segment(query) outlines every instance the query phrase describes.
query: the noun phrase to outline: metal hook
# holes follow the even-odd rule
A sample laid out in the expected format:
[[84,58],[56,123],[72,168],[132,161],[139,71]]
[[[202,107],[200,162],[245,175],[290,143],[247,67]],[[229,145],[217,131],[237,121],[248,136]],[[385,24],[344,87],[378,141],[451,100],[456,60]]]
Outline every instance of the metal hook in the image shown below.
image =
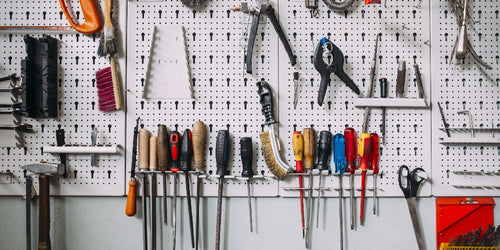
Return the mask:
[[469,119],[469,124],[472,138],[474,138],[475,137],[473,121],[471,112],[468,110],[462,110],[464,111],[459,111],[456,113],[461,114],[467,114]]

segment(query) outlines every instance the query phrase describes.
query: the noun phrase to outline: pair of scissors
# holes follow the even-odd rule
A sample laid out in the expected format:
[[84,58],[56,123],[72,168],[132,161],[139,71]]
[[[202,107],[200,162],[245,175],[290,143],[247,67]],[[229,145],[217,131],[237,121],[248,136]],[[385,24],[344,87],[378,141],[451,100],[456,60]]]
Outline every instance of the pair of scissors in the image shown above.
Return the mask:
[[399,185],[404,194],[409,210],[418,246],[420,250],[425,250],[425,247],[421,230],[419,223],[418,216],[416,209],[416,196],[419,188],[422,183],[425,179],[417,175],[420,172],[426,172],[421,168],[416,168],[410,172],[408,167],[405,165],[401,165],[398,171],[398,177]]

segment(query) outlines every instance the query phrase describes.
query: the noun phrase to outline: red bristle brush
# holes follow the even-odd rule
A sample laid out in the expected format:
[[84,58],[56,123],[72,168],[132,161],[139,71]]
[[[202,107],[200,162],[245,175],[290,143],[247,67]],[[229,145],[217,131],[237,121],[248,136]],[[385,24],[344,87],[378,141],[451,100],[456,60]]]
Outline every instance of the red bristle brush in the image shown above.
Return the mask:
[[107,112],[115,110],[119,110],[122,108],[121,97],[121,93],[120,86],[116,69],[116,64],[114,56],[110,56],[110,65],[112,66],[100,70],[96,72],[96,84],[98,91],[98,98],[99,110],[103,112]]

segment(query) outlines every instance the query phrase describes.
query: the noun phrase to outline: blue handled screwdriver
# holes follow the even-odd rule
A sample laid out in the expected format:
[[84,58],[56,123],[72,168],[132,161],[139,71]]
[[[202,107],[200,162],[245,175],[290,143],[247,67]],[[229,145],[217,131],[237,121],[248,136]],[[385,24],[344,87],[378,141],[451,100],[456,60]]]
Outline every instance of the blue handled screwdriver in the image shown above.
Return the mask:
[[344,135],[340,133],[333,136],[332,145],[332,158],[333,158],[331,162],[335,164],[335,173],[339,173],[339,214],[340,236],[340,249],[343,250],[343,195],[343,186],[342,182],[343,178],[343,175],[345,171],[346,160],[345,155],[345,144]]

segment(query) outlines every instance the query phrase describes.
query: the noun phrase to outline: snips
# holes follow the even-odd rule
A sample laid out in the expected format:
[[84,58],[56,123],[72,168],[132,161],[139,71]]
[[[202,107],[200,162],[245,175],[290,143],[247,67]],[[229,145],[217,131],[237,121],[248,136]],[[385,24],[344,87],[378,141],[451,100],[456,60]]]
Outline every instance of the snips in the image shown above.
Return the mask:
[[[327,87],[331,80],[330,75],[331,73],[335,73],[346,85],[358,95],[360,95],[360,91],[358,87],[349,76],[345,73],[343,68],[344,64],[344,56],[341,50],[327,38],[323,37],[318,43],[317,47],[316,47],[313,60],[315,69],[319,72],[321,77],[321,81],[319,90],[318,95],[318,104],[322,106],[326,93]],[[329,56],[333,57],[328,65],[324,60],[324,56]]]

